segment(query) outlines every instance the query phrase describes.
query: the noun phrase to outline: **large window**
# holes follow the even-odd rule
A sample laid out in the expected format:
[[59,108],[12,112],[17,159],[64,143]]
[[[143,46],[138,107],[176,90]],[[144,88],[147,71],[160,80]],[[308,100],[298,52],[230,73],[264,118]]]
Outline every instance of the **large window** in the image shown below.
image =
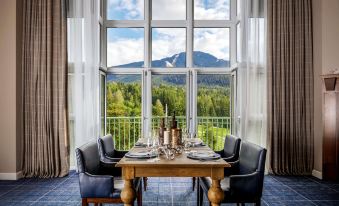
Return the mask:
[[106,106],[106,131],[111,134],[115,139],[117,149],[122,150],[126,150],[130,148],[135,142],[141,134],[141,112],[142,108],[141,95],[141,75],[135,74],[124,75],[116,74],[107,74],[106,97],[107,101]]
[[[238,19],[236,0],[104,0],[102,27],[102,64],[107,73],[106,122],[106,132],[116,134],[116,141],[123,145],[120,149],[126,149],[140,136],[149,134],[149,131],[157,127],[160,118],[175,113],[180,118],[179,126],[194,132],[201,138],[209,138],[208,143],[215,148],[222,142],[225,135],[231,132],[232,97],[231,86],[234,81],[232,66],[236,63],[237,55],[237,25],[240,21]],[[126,119],[127,123],[125,122],[113,126],[110,121],[115,118]],[[119,98],[111,98],[113,87],[120,90]],[[134,127],[134,122],[130,123],[134,117],[137,121],[138,127]],[[135,95],[125,88],[134,88]],[[131,132],[126,136],[125,131]]]

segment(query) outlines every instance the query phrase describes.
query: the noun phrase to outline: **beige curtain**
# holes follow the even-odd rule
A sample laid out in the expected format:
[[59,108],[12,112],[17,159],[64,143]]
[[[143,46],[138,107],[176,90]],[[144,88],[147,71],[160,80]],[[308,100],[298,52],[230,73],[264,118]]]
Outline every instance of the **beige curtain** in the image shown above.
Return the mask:
[[313,167],[313,70],[312,47],[312,0],[268,0],[268,89],[268,143],[270,154],[270,172],[281,175],[302,175],[311,174]]
[[23,148],[23,174],[27,177],[35,176],[42,177],[59,177],[67,175],[69,170],[69,152],[67,120],[67,74],[66,19],[65,6],[63,0],[24,0],[23,15],[23,59],[24,99],[24,125]]

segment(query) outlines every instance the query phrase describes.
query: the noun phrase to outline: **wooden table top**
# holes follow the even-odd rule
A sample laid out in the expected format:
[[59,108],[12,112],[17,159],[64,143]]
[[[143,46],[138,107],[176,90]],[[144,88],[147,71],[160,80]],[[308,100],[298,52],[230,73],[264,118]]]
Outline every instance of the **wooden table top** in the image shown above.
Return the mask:
[[[175,159],[171,160],[166,159],[165,155],[161,155],[159,161],[154,161],[151,159],[141,159],[127,158],[125,157],[120,160],[116,165],[116,167],[153,167],[151,168],[158,167],[179,167],[183,168],[184,167],[191,168],[206,167],[206,166],[210,168],[217,167],[231,167],[231,165],[222,159],[223,158],[217,160],[209,161],[203,161],[195,160],[187,158],[187,153],[183,152],[183,153],[175,156]],[[191,152],[193,150],[198,152],[201,151],[209,151],[214,152],[209,147],[205,146],[201,147],[195,147],[191,148]],[[130,151],[136,152],[139,151],[147,150],[147,148],[141,147],[133,147]]]

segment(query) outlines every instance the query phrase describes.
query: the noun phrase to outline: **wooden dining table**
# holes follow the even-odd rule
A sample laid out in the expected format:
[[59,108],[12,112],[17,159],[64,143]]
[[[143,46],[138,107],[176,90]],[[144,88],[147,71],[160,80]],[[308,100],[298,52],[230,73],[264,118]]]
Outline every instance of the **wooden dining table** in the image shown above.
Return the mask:
[[[187,153],[183,152],[184,153],[176,155],[173,160],[169,160],[164,156],[160,156],[160,161],[154,161],[151,159],[133,159],[124,157],[115,165],[122,168],[122,174],[124,181],[124,187],[121,193],[121,198],[125,206],[132,206],[136,197],[136,193],[133,184],[133,179],[137,177],[211,177],[212,181],[212,185],[208,192],[208,198],[213,206],[221,205],[220,204],[224,197],[224,194],[220,186],[220,182],[224,177],[224,167],[230,167],[231,165],[222,159],[207,161],[195,160],[187,158]],[[209,147],[206,146],[194,147],[190,149],[198,152],[205,151],[205,152],[212,151]],[[146,148],[134,147],[129,151],[136,152],[147,149]]]

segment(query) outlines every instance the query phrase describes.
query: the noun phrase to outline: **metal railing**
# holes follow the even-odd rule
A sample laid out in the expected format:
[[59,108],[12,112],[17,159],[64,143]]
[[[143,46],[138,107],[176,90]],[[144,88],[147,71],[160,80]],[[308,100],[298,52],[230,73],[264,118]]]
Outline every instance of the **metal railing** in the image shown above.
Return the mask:
[[[106,122],[106,129],[107,133],[112,134],[115,140],[117,150],[128,150],[133,147],[135,143],[141,135],[141,131],[142,125],[141,126],[142,118],[140,117],[107,117]],[[231,117],[198,117],[198,123],[197,136],[203,140],[208,146],[215,150],[221,150],[224,145],[224,139],[226,134],[230,134],[231,130]],[[186,117],[182,116],[179,116],[175,118],[178,122],[178,127],[182,128],[186,128]],[[161,117],[152,117],[151,125],[153,129],[159,128]],[[168,117],[166,121],[168,126],[171,117]]]

